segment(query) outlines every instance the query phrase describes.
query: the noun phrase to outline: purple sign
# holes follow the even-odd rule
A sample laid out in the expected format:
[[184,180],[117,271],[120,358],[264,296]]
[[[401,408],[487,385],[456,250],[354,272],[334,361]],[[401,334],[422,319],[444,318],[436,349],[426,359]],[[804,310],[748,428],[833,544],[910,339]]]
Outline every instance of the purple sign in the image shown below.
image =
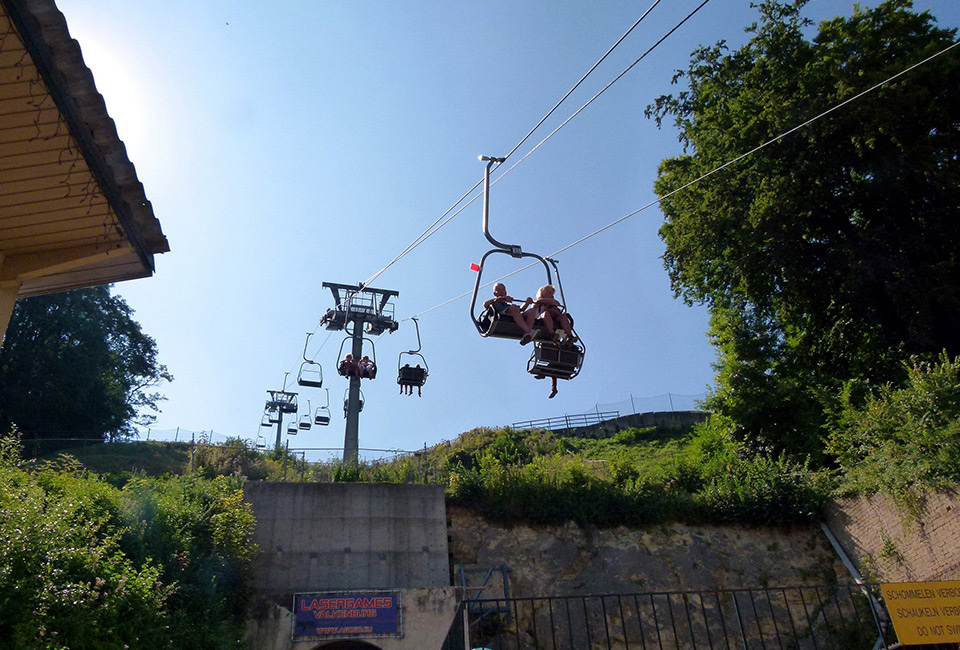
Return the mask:
[[376,591],[372,592],[332,592],[296,594],[294,598],[295,615],[293,639],[350,638],[401,636],[400,615],[400,591]]

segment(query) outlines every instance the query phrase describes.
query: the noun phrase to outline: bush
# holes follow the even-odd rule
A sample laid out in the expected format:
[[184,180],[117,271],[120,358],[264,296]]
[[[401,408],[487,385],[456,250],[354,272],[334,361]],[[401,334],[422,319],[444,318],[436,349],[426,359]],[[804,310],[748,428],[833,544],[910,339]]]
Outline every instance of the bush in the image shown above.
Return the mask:
[[833,416],[831,431],[827,440],[827,451],[835,456],[843,472],[840,493],[870,495],[883,492],[907,506],[917,499],[917,488],[938,489],[960,483],[960,390],[960,359],[950,360],[944,353],[935,364],[913,359],[904,364],[906,379],[902,384],[873,387],[860,382],[850,382],[844,387],[842,408]]
[[238,646],[245,619],[249,565],[256,548],[249,543],[254,519],[242,499],[239,480],[221,477],[211,481],[196,476],[155,479],[134,476],[120,489],[81,469],[72,459],[30,467],[21,462],[17,440],[3,437],[0,441],[0,647],[12,649],[150,649],[162,647],[210,649]]
[[779,524],[812,519],[819,515],[829,492],[828,476],[823,472],[811,472],[807,460],[801,463],[790,459],[783,451],[775,457],[764,451],[751,450],[745,443],[735,440],[732,434],[733,422],[715,415],[711,420],[696,427],[694,437],[683,456],[677,460],[675,479],[678,485],[693,493],[705,517],[717,521],[734,521]]

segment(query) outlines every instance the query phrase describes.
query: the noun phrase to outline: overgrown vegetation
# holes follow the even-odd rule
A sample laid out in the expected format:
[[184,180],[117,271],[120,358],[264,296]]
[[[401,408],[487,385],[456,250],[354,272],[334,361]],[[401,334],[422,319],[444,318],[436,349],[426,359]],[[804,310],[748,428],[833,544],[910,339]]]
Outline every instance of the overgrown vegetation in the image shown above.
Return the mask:
[[907,379],[902,383],[872,387],[866,382],[849,382],[844,389],[842,407],[835,415],[827,441],[827,451],[835,456],[841,469],[839,491],[844,494],[868,495],[883,493],[890,495],[902,505],[915,509],[921,489],[948,489],[960,483],[960,358],[951,360],[944,353],[935,364],[914,359],[904,364]]
[[238,480],[222,476],[210,480],[195,476],[150,478],[144,475],[116,477],[112,483],[88,472],[68,456],[55,462],[25,463],[17,437],[0,437],[0,646],[14,650],[199,648],[204,649],[237,648],[247,607],[249,567],[256,550],[250,540],[254,518],[243,501]]

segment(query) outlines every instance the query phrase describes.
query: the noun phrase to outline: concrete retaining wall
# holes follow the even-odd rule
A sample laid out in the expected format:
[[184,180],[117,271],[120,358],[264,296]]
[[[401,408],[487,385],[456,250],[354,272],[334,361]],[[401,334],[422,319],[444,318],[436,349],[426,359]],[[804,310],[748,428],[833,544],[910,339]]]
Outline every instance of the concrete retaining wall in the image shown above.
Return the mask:
[[259,594],[279,594],[340,589],[415,588],[450,585],[444,495],[442,486],[375,484],[286,483],[256,482],[246,484],[244,497],[252,506],[257,523],[253,539],[261,551],[254,565],[257,590]]
[[317,641],[291,642],[294,593],[388,589],[400,590],[404,638],[368,640],[382,650],[418,649],[440,647],[455,614],[459,599],[450,582],[446,517],[443,486],[371,484],[283,483],[258,482],[248,483],[243,491],[257,521],[253,539],[260,551],[254,563],[255,595],[246,635],[249,646],[261,650],[298,650],[329,645]]
[[868,498],[844,499],[835,500],[828,505],[826,523],[865,579],[888,582],[942,580],[954,580],[960,578],[960,497],[956,494],[929,493],[925,497],[923,509],[916,518],[909,516],[888,497],[880,495]]

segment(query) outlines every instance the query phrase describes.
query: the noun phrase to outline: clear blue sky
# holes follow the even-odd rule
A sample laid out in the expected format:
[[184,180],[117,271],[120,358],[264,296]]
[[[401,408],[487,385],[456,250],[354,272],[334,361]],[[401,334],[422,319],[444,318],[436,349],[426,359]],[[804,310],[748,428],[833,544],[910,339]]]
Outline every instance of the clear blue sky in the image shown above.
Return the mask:
[[[173,249],[158,258],[155,277],[116,285],[145,331],[157,340],[161,360],[175,376],[155,429],[202,431],[251,439],[275,434],[259,427],[267,390],[293,386],[316,409],[326,392],[294,386],[304,340],[333,299],[321,282],[357,283],[379,271],[483,177],[478,154],[505,156],[653,2],[494,1],[481,3],[431,2],[184,0],[145,3],[126,0],[58,0]],[[588,350],[582,374],[548,401],[549,384],[525,373],[530,347],[479,337],[468,320],[468,298],[431,309],[473,288],[471,267],[489,247],[481,232],[481,201],[476,201],[440,231],[381,275],[372,286],[400,291],[395,306],[398,320],[418,314],[430,375],[421,398],[400,396],[395,381],[399,353],[417,346],[411,320],[375,340],[380,379],[363,384],[366,405],[360,421],[360,448],[418,449],[476,427],[573,414],[636,398],[640,411],[669,408],[664,394],[702,395],[712,383],[715,353],[706,336],[708,313],[674,299],[662,264],[661,213],[654,206],[559,256],[566,301]],[[545,256],[651,202],[657,164],[680,151],[674,129],[658,130],[642,111],[657,95],[678,90],[669,80],[695,47],[724,39],[736,46],[756,14],[747,0],[715,0],[498,183],[491,193],[491,232],[496,238]],[[700,0],[663,1],[509,162],[511,166],[698,5]],[[344,381],[333,370],[343,335],[320,329],[310,351],[322,363],[333,416],[331,426],[300,433],[290,447],[342,447]],[[960,25],[960,4],[954,0],[918,0],[916,8],[931,8],[943,27]],[[528,270],[506,281],[513,297],[532,295],[544,278]],[[817,19],[851,11],[851,1],[812,0],[806,13]],[[483,274],[488,279],[518,268],[501,259]]]

